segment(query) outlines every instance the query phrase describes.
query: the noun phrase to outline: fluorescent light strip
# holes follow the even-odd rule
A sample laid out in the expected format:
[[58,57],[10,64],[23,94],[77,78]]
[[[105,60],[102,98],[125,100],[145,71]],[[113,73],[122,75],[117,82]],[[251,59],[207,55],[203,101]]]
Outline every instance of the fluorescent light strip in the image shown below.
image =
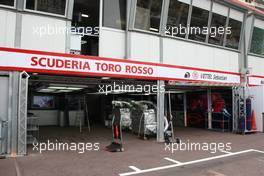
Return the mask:
[[89,18],[90,16],[87,14],[81,14],[81,16],[85,18]]
[[55,91],[54,89],[42,89],[37,92],[46,93],[51,93]]
[[72,87],[68,87],[64,90],[82,90],[84,88]]
[[84,88],[74,87],[48,87],[48,89],[62,90],[81,90]]
[[55,93],[65,93],[72,92],[72,90],[60,90]]
[[86,88],[89,86],[84,85],[80,85],[70,84],[49,84],[50,87],[75,87],[82,88]]
[[105,80],[112,79],[110,77],[102,77],[101,79]]
[[150,28],[151,32],[152,31],[158,32],[160,30],[155,28]]
[[66,89],[68,87],[56,87],[50,86],[52,87],[48,87],[48,89],[57,89],[61,90],[62,89]]

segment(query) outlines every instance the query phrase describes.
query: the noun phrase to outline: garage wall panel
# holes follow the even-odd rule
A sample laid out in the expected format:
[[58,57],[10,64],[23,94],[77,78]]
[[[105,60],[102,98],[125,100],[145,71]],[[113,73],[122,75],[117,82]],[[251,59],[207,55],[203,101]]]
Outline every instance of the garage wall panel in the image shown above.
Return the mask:
[[228,7],[214,2],[213,5],[212,11],[215,13],[225,16],[228,16]]
[[42,126],[51,126],[58,125],[58,112],[60,111],[54,110],[30,110],[28,111],[32,113],[36,116],[39,117],[39,125]]
[[229,70],[235,72],[239,73],[238,72],[240,71],[239,60],[240,57],[238,52],[232,51],[227,51],[229,54]]
[[264,76],[264,57],[250,56],[248,56],[248,64],[251,69],[252,67],[252,73],[253,75]]
[[22,17],[22,27],[21,44],[21,48],[34,50],[38,50],[54,52],[58,52],[65,53],[66,49],[66,21],[63,20],[50,17],[46,17],[35,15],[23,14]]
[[8,11],[9,10],[0,10],[0,46],[5,47],[14,47],[15,35],[16,13]]
[[188,42],[179,40],[171,39],[164,39],[164,63],[167,64],[187,66],[192,67],[196,67],[200,68],[217,70],[233,72],[239,72],[239,64],[238,60],[239,56],[237,52],[209,46]]
[[160,41],[158,36],[154,36],[152,35],[134,32],[132,33],[131,34],[131,57],[133,60],[142,61],[152,62],[159,63],[160,59]]
[[238,21],[241,21],[242,22],[244,18],[244,13],[236,10],[234,9],[230,9],[230,16],[229,14],[230,18],[234,19]]
[[[193,64],[195,60],[195,55],[193,51],[194,47],[194,46],[187,42],[179,41],[176,42],[174,39],[164,39],[164,53],[163,51],[164,57],[164,63],[166,64],[179,65],[188,66],[193,65]],[[191,50],[188,52],[186,51]],[[187,58],[189,59],[186,59]]]
[[193,4],[192,2],[193,6],[195,6],[209,11],[211,7],[211,0],[193,0]]
[[259,19],[255,19],[255,23],[254,21],[255,24],[253,25],[259,28],[264,29],[264,21]]
[[214,68],[219,70],[235,72],[239,72],[239,56],[238,52],[226,50],[218,48],[215,48],[213,49],[214,53],[214,57],[213,55],[214,63]]
[[125,40],[126,36],[124,31],[115,30],[104,28],[103,27],[100,31],[99,48],[99,56],[103,57],[118,58],[125,58],[126,53],[125,52]]

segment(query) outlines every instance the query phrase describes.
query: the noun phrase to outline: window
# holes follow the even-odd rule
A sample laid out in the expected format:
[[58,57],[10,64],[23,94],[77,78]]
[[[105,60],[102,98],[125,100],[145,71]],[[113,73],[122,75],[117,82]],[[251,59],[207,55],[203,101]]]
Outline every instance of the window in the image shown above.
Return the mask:
[[126,0],[104,0],[103,15],[103,26],[108,27],[124,30],[126,29]]
[[[197,7],[193,7],[191,21],[189,32],[190,33],[189,38],[190,39],[198,41],[205,42],[206,38],[206,34],[203,31],[203,29],[208,27],[208,25],[209,11]],[[207,32],[208,34],[208,31]]]
[[264,55],[264,29],[258,28],[259,27],[254,27],[253,35],[252,36],[251,51],[253,53],[257,54]]
[[[73,16],[72,21],[72,39],[77,41],[76,42],[76,46],[72,41],[71,53],[74,53],[83,55],[98,56],[98,51],[99,47],[98,46],[99,40],[98,35],[99,37],[99,17],[100,1],[96,0],[74,0]],[[79,35],[77,36],[73,36],[77,34]],[[81,35],[81,39],[80,41],[80,37]]]
[[232,48],[234,49],[238,49],[240,40],[240,36],[242,24],[242,22],[229,18],[229,22],[228,27],[230,27],[231,31],[231,34],[227,34],[226,37],[226,47]]
[[145,31],[159,32],[161,15],[162,4],[162,0],[137,0],[137,5],[136,12],[135,23],[134,27],[138,29],[147,30]]
[[15,2],[14,1],[16,0],[0,0],[0,5],[13,6],[14,8]]
[[171,0],[170,3],[169,7],[167,23],[167,27],[166,31],[167,35],[170,35],[185,38],[187,25],[189,8],[189,5],[181,2],[177,0]]
[[50,13],[61,15],[65,15],[66,4],[66,0],[26,0],[26,9],[28,9],[38,11]]
[[226,21],[227,18],[221,15],[213,13],[212,18],[210,32],[209,39],[209,43],[222,46],[223,44],[225,31]]

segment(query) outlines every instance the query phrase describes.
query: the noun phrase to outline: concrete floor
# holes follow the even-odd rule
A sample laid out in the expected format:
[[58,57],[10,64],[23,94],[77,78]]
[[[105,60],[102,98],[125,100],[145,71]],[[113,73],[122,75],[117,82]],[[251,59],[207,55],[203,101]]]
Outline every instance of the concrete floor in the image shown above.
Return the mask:
[[[163,158],[167,157],[182,162],[186,162],[220,155],[224,155],[221,151],[214,154],[204,151],[179,151],[172,153],[164,150],[165,145],[160,143],[155,142],[155,139],[145,141],[138,139],[136,135],[124,133],[124,142],[125,152],[119,153],[111,153],[104,151],[104,147],[108,145],[111,141],[111,130],[98,127],[93,129],[90,134],[86,129],[81,135],[77,128],[43,127],[40,132],[41,141],[45,142],[49,140],[55,141],[56,139],[61,142],[83,142],[100,143],[100,151],[88,151],[83,154],[79,154],[75,151],[47,151],[41,154],[32,150],[33,146],[28,146],[28,151],[29,155],[25,157],[13,158],[4,159],[0,160],[0,176],[13,176],[17,175],[22,176],[82,176],[86,175],[91,176],[106,176],[116,175],[134,171],[128,166],[135,166],[141,170],[170,165],[174,163]],[[264,154],[253,152],[243,154],[195,164],[150,172],[136,175],[148,175],[171,176],[178,175],[183,176],[192,175],[223,176],[227,175],[234,176],[247,175],[255,176],[264,175]],[[247,135],[239,135],[228,133],[215,132],[201,129],[183,128],[176,128],[176,135],[184,142],[188,141],[201,143],[206,142],[215,142],[232,143],[232,152],[235,152],[249,149],[264,150],[264,134],[260,133]]]

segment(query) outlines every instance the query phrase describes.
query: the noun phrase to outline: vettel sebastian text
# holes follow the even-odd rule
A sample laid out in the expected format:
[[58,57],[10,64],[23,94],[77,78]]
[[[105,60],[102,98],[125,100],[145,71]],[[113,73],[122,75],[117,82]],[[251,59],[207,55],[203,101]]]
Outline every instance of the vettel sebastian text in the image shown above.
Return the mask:
[[118,63],[108,63],[108,61],[102,61],[90,60],[90,61],[83,59],[84,60],[72,59],[61,59],[57,58],[39,57],[35,57],[35,56],[31,58],[31,66],[37,67],[48,68],[65,69],[75,71],[87,71],[92,72],[94,71],[100,73],[104,72],[113,73],[124,73],[131,74],[146,75],[150,76],[154,74],[154,69],[150,66],[142,66],[138,64]]

